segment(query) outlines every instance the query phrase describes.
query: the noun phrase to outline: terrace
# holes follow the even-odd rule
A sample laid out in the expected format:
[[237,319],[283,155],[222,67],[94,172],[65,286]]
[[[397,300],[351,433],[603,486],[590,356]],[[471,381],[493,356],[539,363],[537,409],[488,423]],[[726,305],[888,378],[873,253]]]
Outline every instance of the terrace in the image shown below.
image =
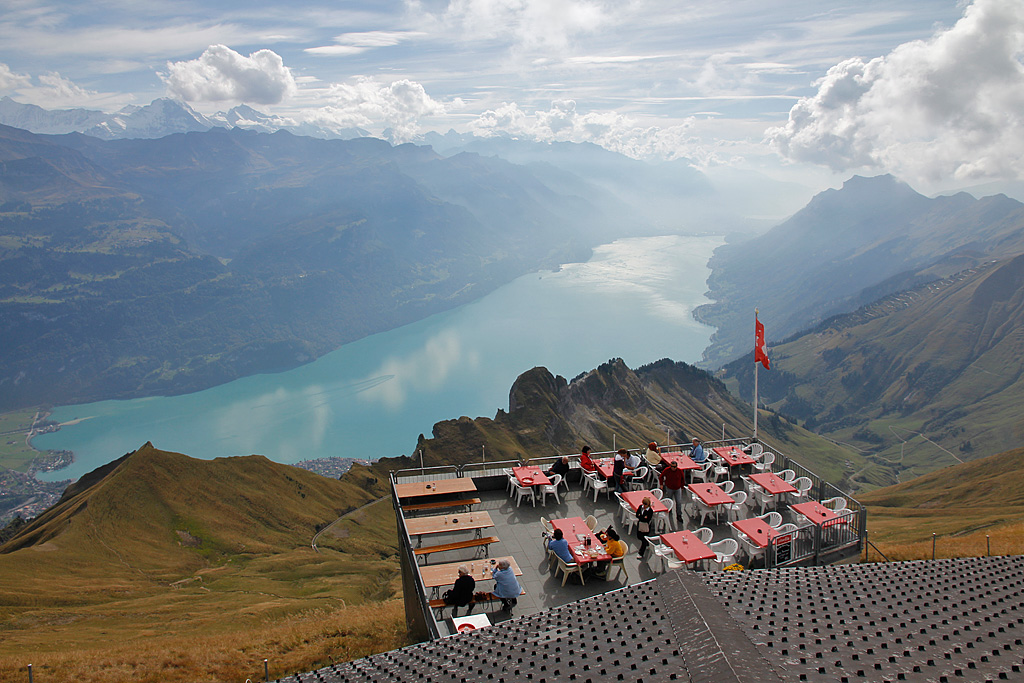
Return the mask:
[[[519,597],[514,616],[530,615],[660,576],[668,564],[650,549],[642,560],[637,558],[639,542],[622,521],[620,501],[612,494],[585,489],[577,455],[572,455],[570,471],[556,498],[549,493],[543,506],[538,492],[536,502],[509,494],[507,470],[522,465],[537,465],[544,471],[561,455],[532,459],[527,463],[508,461],[394,471],[391,476],[398,527],[407,617],[411,633],[425,641],[452,634],[457,629],[449,607],[437,609],[439,596],[454,583],[454,566],[467,564],[477,582],[476,592],[492,589],[491,558],[511,558],[524,594]],[[684,503],[684,522],[648,534],[706,527],[714,534],[709,544],[736,538],[739,549],[734,559],[747,567],[778,567],[828,564],[857,556],[863,548],[866,516],[861,505],[790,458],[773,450],[775,460],[762,466],[764,472],[791,479],[807,476],[811,487],[799,498],[783,496],[766,504],[781,514],[784,533],[776,534],[753,560],[749,556],[756,549],[730,521],[754,518],[761,514],[760,487],[750,481],[755,466],[741,465],[720,476],[719,483],[733,481],[734,492],[748,491],[748,505],[742,505],[731,515],[710,515],[702,525],[698,500],[688,491]],[[606,580],[563,575],[550,566],[548,553],[543,544],[541,519],[585,518],[594,515],[597,529],[614,526],[629,548],[621,567],[613,566]],[[830,507],[842,508],[815,523],[789,506],[797,500],[809,503],[831,500]],[[485,614],[491,624],[510,618],[495,601],[475,606],[473,614]],[[751,439],[736,439],[704,444],[710,455],[714,448],[749,448]],[[714,559],[684,563],[682,571],[717,571]],[[480,501],[466,506],[447,504],[466,499]],[[662,548],[667,560],[677,563],[677,555]],[[688,453],[689,445],[661,449]],[[613,453],[597,453],[594,458],[612,457]],[[657,487],[649,479],[642,488]]]

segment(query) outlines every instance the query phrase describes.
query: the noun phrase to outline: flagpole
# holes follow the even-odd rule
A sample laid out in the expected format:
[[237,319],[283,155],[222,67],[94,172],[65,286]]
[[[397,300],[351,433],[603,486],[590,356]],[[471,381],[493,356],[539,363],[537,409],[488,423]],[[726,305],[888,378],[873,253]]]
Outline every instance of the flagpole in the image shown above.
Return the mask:
[[[758,415],[758,367],[759,363],[756,358],[757,354],[755,348],[755,359],[754,363],[755,367],[754,398],[754,409],[753,432],[753,438],[756,442],[757,437]],[[758,309],[755,307],[755,329],[757,324],[758,314]]]

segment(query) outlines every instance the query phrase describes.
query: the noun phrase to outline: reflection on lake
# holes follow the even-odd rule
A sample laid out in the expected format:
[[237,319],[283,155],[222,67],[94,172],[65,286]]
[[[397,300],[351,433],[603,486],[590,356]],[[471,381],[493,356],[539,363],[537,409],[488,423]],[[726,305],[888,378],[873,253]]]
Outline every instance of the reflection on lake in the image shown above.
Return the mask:
[[597,248],[589,263],[566,265],[561,271],[528,274],[469,305],[347,345],[309,364],[284,373],[252,376],[190,395],[101,402],[56,408],[51,419],[63,422],[85,417],[81,422],[35,439],[36,448],[74,450],[76,462],[69,468],[39,478],[75,478],[150,441],[159,448],[202,458],[258,453],[283,463],[328,456],[374,458],[411,452],[420,433],[429,433],[435,422],[462,416],[493,416],[498,408],[507,408],[508,392],[517,375],[538,365],[569,378],[618,356],[632,368],[665,357],[690,362],[698,361],[714,329],[693,321],[692,309],[704,302],[710,253],[723,242],[719,237],[664,236],[621,240]]

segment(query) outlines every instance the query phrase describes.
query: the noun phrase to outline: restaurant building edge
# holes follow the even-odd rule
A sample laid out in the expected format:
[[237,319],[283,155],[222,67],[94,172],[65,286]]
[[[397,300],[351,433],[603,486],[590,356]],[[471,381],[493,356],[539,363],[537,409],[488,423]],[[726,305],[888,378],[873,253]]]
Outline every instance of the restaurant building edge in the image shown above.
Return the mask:
[[[621,581],[593,582],[578,587],[571,579],[568,586],[552,587],[542,542],[540,518],[596,514],[601,528],[618,524],[618,501],[613,497],[580,492],[581,472],[577,454],[572,454],[567,491],[560,495],[557,507],[551,498],[546,506],[530,501],[521,504],[507,495],[508,469],[522,465],[539,465],[544,471],[561,456],[536,457],[526,461],[495,461],[392,471],[390,475],[399,542],[399,551],[407,625],[410,637],[418,643],[448,636],[454,632],[454,622],[442,616],[445,610],[436,608],[443,587],[425,585],[418,560],[433,560],[416,552],[423,549],[423,537],[411,535],[406,523],[420,514],[445,514],[444,524],[468,517],[467,509],[488,517],[486,524],[496,529],[500,542],[463,550],[439,551],[437,562],[472,565],[478,591],[489,591],[490,556],[512,556],[523,566],[520,582],[526,593],[520,598],[520,612],[538,612],[622,587]],[[846,505],[828,523],[816,524],[798,516],[784,504],[777,507],[787,521],[803,520],[796,529],[773,538],[757,561],[757,567],[772,568],[827,565],[859,557],[866,543],[866,509],[857,501],[788,456],[772,449],[776,456],[768,471],[779,473],[789,469],[813,482],[804,500],[819,501],[843,497]],[[623,536],[630,544],[628,585],[655,579],[659,573],[651,569],[648,560],[634,560],[637,540]],[[754,439],[729,439],[703,444],[708,452],[720,447],[748,447]],[[467,536],[453,528],[449,534],[432,535],[427,543],[437,540],[456,541]],[[727,523],[710,525],[719,539],[736,533]],[[443,493],[445,479],[468,480],[461,488],[455,481],[450,488],[476,492]],[[432,503],[477,500],[477,505],[429,508]],[[419,482],[440,482],[432,489],[411,494],[409,485]],[[689,444],[660,449],[689,452]],[[614,453],[596,453],[594,459]],[[732,478],[740,482],[740,470]],[[495,609],[485,606],[475,611]]]

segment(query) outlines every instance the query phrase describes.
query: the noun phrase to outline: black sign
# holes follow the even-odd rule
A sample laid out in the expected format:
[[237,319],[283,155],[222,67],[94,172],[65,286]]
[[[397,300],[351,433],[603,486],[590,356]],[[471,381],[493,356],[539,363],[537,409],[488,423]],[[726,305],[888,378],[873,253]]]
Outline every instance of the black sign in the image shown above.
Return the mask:
[[775,560],[777,565],[783,564],[789,562],[792,558],[792,534],[787,534],[778,536],[772,541],[775,546]]

